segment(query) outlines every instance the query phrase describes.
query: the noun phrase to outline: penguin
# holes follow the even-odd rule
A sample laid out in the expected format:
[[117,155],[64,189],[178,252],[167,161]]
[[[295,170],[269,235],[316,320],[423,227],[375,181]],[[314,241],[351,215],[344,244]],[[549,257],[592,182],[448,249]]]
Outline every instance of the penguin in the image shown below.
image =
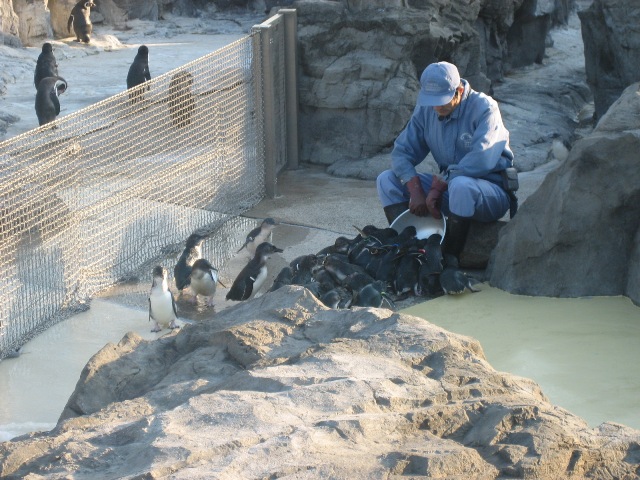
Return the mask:
[[128,90],[134,90],[129,92],[129,97],[132,103],[134,104],[144,98],[144,90],[149,91],[149,86],[137,88],[136,87],[150,81],[151,79],[149,67],[149,48],[145,45],[141,45],[138,49],[133,61],[129,68],[126,81]]
[[67,83],[65,79],[59,76],[42,78],[38,85],[35,102],[35,110],[40,126],[55,120],[60,111],[60,107],[59,96],[67,90]]
[[321,295],[320,300],[324,305],[330,308],[335,309],[343,309],[350,308],[353,298],[352,294],[349,290],[341,286],[339,286],[332,289]]
[[293,276],[293,269],[289,266],[284,266],[281,270],[276,277],[271,287],[267,292],[272,292],[286,285],[291,285]]
[[246,249],[251,255],[255,255],[257,246],[267,241],[268,238],[277,224],[277,222],[272,218],[265,218],[259,227],[254,228],[247,236],[245,242],[236,253],[238,253],[244,249]]
[[335,255],[329,255],[324,259],[323,266],[338,282],[342,282],[349,275],[353,273],[359,273],[366,274],[365,270],[361,267],[342,260]]
[[73,24],[73,29],[76,36],[76,41],[79,42],[89,43],[92,32],[92,24],[90,18],[90,9],[96,7],[96,4],[91,0],[81,0],[72,8],[67,25],[69,33],[71,33],[71,28]]
[[467,275],[466,273],[459,269],[459,263],[457,258],[451,254],[444,254],[444,267],[442,272],[439,277],[441,287],[445,294],[461,294],[468,290],[471,292],[478,292],[481,290],[474,289],[472,285],[473,278]]
[[194,96],[191,89],[193,84],[193,76],[184,69],[173,75],[169,87],[169,99],[168,106],[173,125],[178,128],[185,127],[191,123],[191,117],[192,113],[195,108],[195,103]]
[[352,242],[351,240],[344,236],[338,236],[335,241],[334,244],[326,247],[317,252],[316,255],[320,257],[335,253],[348,254],[348,252]]
[[[204,237],[196,233],[192,233],[187,239],[185,243],[185,247],[174,268],[174,276],[176,287],[179,293],[179,297],[183,295],[185,290],[190,284],[190,277],[193,263],[202,256],[201,251],[201,247]],[[197,297],[193,297],[194,302]]]
[[368,285],[375,281],[373,277],[366,273],[355,272],[346,276],[342,281],[342,285],[351,290],[354,294],[356,293],[367,285]]
[[53,53],[52,44],[47,42],[42,45],[42,50],[38,57],[34,74],[34,83],[36,90],[41,79],[48,77],[58,77],[58,67],[56,59]]
[[388,297],[385,290],[386,284],[382,281],[377,280],[363,286],[354,294],[354,298],[351,306],[372,307],[377,308],[381,308],[386,300],[392,309],[395,309],[395,305]]
[[151,332],[158,332],[165,328],[175,329],[180,327],[176,324],[177,314],[177,309],[174,297],[168,286],[168,278],[167,269],[161,266],[154,266],[152,273],[152,285],[148,299],[149,305],[149,321],[154,320],[155,324]]
[[257,246],[254,256],[241,271],[236,278],[226,296],[226,300],[242,301],[251,298],[259,290],[266,279],[268,273],[266,261],[275,253],[280,253],[284,251],[268,242],[264,242]]
[[440,296],[443,292],[439,280],[439,276],[443,270],[443,256],[441,242],[442,236],[438,234],[434,234],[429,236],[426,243],[419,270],[419,283],[422,294],[427,294],[433,296]]
[[304,285],[309,282],[313,281],[313,272],[319,269],[320,261],[315,254],[308,254],[297,258],[290,262],[290,267],[292,268],[293,274],[291,281],[292,284],[300,285]]
[[213,298],[217,288],[217,284],[220,283],[219,278],[218,270],[212,266],[210,262],[203,258],[199,258],[194,262],[191,270],[190,281],[191,288],[197,298],[198,294],[207,299],[205,301],[207,306],[213,306]]

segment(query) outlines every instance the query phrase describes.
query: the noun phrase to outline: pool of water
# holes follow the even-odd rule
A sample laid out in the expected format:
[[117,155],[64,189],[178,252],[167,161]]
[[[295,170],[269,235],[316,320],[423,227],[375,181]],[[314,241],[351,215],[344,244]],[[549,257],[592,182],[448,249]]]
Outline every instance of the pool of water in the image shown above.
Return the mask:
[[640,378],[636,369],[640,362],[640,308],[625,297],[553,298],[512,295],[484,284],[477,287],[482,291],[458,296],[446,296],[406,308],[403,312],[418,316],[449,331],[473,337],[480,341],[488,361],[496,369],[532,379],[537,382],[552,403],[562,407],[581,417],[594,427],[606,421],[621,423],[640,430]]

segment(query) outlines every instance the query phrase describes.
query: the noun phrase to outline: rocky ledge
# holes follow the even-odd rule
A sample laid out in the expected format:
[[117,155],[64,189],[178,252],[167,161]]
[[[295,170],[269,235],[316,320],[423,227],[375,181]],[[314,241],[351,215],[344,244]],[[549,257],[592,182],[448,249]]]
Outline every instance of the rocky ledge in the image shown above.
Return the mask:
[[582,419],[550,403],[535,382],[495,370],[487,363],[480,344],[472,338],[450,333],[419,318],[383,309],[328,310],[303,287],[289,286],[225,310],[207,322],[191,325],[151,343],[129,333],[118,345],[108,344],[88,362],[55,430],[26,435],[0,445],[0,478],[246,478],[475,478],[565,478],[632,479],[640,473],[640,432],[618,424],[606,423],[592,430]]

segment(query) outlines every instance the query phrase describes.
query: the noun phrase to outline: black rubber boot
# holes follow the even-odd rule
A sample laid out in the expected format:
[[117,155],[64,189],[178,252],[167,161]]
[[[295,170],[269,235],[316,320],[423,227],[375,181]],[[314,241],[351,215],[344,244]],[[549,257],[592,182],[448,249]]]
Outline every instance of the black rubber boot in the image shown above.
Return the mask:
[[409,207],[409,202],[401,202],[403,203],[394,204],[384,207],[384,212],[387,219],[390,226],[396,218],[406,211]]
[[443,247],[443,253],[454,255],[458,260],[464,247],[467,237],[471,222],[470,218],[461,217],[451,213],[447,218],[446,225],[446,229]]

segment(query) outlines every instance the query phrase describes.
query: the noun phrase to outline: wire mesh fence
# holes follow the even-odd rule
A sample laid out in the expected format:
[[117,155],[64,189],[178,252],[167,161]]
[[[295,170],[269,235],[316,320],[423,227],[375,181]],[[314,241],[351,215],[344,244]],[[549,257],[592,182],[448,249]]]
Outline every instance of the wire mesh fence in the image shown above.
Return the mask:
[[[265,175],[263,93],[263,74],[260,69],[261,36],[254,33],[206,56],[124,92],[0,144],[0,359],[57,321],[86,308],[87,301],[98,292],[133,274],[182,243],[195,230],[212,232],[259,202],[265,196]],[[284,103],[283,79],[277,78],[275,100]],[[223,264],[231,252],[220,252],[214,261]],[[272,48],[284,48],[277,41]],[[284,154],[277,163],[282,167]]]

